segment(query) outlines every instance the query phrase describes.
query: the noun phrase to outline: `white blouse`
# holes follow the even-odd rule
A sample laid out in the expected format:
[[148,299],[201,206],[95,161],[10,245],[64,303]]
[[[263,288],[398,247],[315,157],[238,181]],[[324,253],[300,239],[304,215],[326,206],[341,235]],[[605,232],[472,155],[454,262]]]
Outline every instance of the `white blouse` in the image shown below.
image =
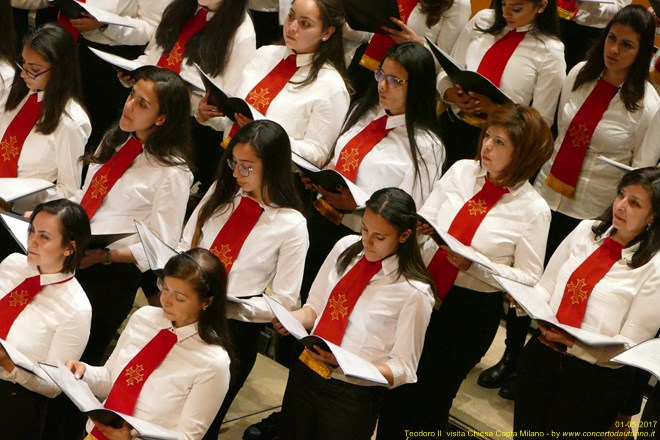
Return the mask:
[[[528,31],[512,55],[503,71],[499,88],[516,103],[530,105],[539,111],[548,125],[552,125],[561,88],[565,78],[566,65],[564,59],[564,47],[560,40],[554,37],[549,37],[534,31],[532,25],[516,28],[519,32]],[[511,30],[507,25],[496,36],[479,30],[488,28],[494,21],[494,10],[485,9],[476,14],[462,31],[457,40],[451,55],[456,61],[471,70],[476,71],[482,59],[489,48]],[[453,85],[443,70],[438,77],[437,88],[441,97]],[[453,106],[456,113],[460,110]]]
[[[84,153],[84,149],[91,131],[91,127],[88,115],[79,103],[71,99],[67,103],[58,125],[53,133],[46,135],[36,131],[36,124],[31,130],[25,140],[18,162],[18,177],[31,178],[40,178],[52,182],[56,182],[56,186],[31,196],[20,199],[15,202],[13,209],[17,212],[21,213],[27,210],[32,210],[38,203],[61,198],[67,198],[80,188],[81,181],[82,165],[79,159]],[[9,125],[33,92],[29,92],[15,110],[3,112],[0,118],[0,138],[4,135]],[[42,101],[44,97],[44,92],[38,92],[38,101]]]
[[579,8],[573,20],[577,24],[601,29],[605,28],[614,15],[624,7],[631,4],[631,0],[615,0],[612,2],[593,2],[576,0],[576,6]]
[[[147,306],[141,308],[132,315],[108,361],[101,367],[87,366],[83,379],[100,399],[106,399],[115,381],[121,380],[118,376],[135,355],[162,329],[170,329],[177,335],[178,341],[170,351],[160,365],[149,375],[140,392],[132,416],[153,423],[176,433],[178,439],[185,440],[202,439],[221,405],[228,388],[230,374],[229,369],[230,359],[225,349],[217,345],[210,345],[203,341],[198,333],[197,323],[178,328],[174,328],[171,322],[167,320],[160,308]],[[90,432],[94,425],[89,421],[87,428]]]
[[[392,387],[416,382],[416,372],[434,302],[433,294],[429,285],[419,281],[409,280],[398,274],[399,267],[397,255],[393,255],[382,260],[382,268],[371,280],[360,296],[348,319],[341,347],[375,364],[385,364],[391,369],[394,379]],[[359,236],[352,235],[340,239],[330,253],[321,267],[312,285],[307,302],[304,306],[312,308],[318,317],[313,328],[317,326],[333,289],[344,274],[337,273],[336,265],[339,255],[352,244],[360,240]],[[332,371],[333,378],[360,385],[373,385],[373,382],[346,377],[339,368]],[[364,253],[360,253],[348,266],[346,272],[352,268]]]
[[564,214],[579,219],[590,219],[599,216],[606,208],[610,206],[616,195],[616,185],[625,172],[596,158],[601,155],[627,165],[636,167],[653,166],[657,163],[659,151],[657,142],[643,144],[643,140],[652,119],[660,106],[660,99],[651,85],[647,81],[644,97],[637,112],[629,112],[618,93],[612,100],[596,128],[586,153],[585,159],[579,175],[574,198],[564,196],[547,186],[545,182],[572,120],[595,86],[596,82],[585,84],[577,90],[572,91],[576,76],[586,62],[581,62],[572,69],[567,78],[562,91],[558,114],[558,135],[554,145],[553,157],[543,166],[536,179],[534,187],[546,200],[551,208]]
[[[660,255],[656,254],[649,262],[640,267],[632,269],[628,265],[639,244],[623,250],[622,256],[595,286],[590,295],[581,328],[585,330],[612,337],[634,345],[654,337],[660,327]],[[543,275],[535,288],[549,304],[553,312],[557,312],[569,277],[578,266],[601,245],[605,237],[610,236],[611,229],[597,240],[590,228],[597,222],[590,220],[585,220],[578,225],[559,246],[551,258]],[[608,360],[622,351],[621,346],[607,347],[591,347],[577,341],[574,346],[568,349],[568,353],[588,362],[613,368],[621,367],[620,364],[609,363]]]
[[[470,246],[493,265],[496,274],[529,285],[534,285],[542,274],[545,251],[551,216],[547,203],[538,195],[529,182],[525,181],[510,189],[508,193],[503,195],[485,217],[476,232]],[[470,160],[462,160],[455,163],[435,185],[433,191],[425,204],[419,211],[420,215],[432,221],[439,227],[447,232],[458,211],[485,185],[486,171],[482,169],[478,161]],[[494,292],[502,290],[490,272],[477,263],[473,263],[468,270],[459,272],[454,285],[482,292]],[[425,263],[429,263],[438,248],[436,243],[429,239],[424,244],[422,250]]]
[[[69,359],[79,359],[83,352],[87,343],[91,326],[92,310],[87,296],[72,273],[59,273],[53,274],[41,275],[40,280],[43,288],[16,318],[7,336],[6,340],[34,362],[43,362],[55,365],[59,361],[64,362]],[[0,263],[0,298],[4,297],[28,277],[39,275],[38,268],[28,265],[26,255],[12,254]],[[56,385],[18,367],[10,373],[0,367],[0,379],[21,385],[25,388],[50,398],[57,396],[61,391]]]
[[[302,280],[305,258],[309,245],[305,216],[293,209],[266,205],[261,205],[264,210],[254,227],[246,239],[230,270],[227,289],[229,297],[252,297],[241,303],[228,303],[228,317],[250,322],[270,322],[274,316],[260,294],[266,292],[289,310],[297,304]],[[209,250],[220,231],[236,208],[243,194],[239,192],[235,197],[230,208],[223,212],[217,212],[202,226],[202,236],[198,246]],[[189,250],[201,208],[211,196],[216,187],[214,183],[192,214],[185,227],[182,239],[178,246],[179,250]]]
[[0,109],[4,111],[4,107],[11,88],[15,72],[14,65],[0,60]]

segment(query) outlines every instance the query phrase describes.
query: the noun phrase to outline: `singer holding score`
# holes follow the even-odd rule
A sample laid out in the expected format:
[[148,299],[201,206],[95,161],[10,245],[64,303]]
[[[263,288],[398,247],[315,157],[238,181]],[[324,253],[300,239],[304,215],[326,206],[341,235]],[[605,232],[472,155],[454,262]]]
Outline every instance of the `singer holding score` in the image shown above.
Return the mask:
[[[83,351],[89,335],[92,312],[90,304],[82,288],[74,277],[74,272],[83,256],[91,235],[88,218],[81,206],[65,199],[60,199],[37,205],[30,218],[27,255],[12,254],[0,263],[0,338],[6,341],[35,363],[40,362],[54,363],[71,358],[78,360]],[[15,366],[5,350],[0,346],[0,438],[11,439],[40,440],[46,418],[47,401],[61,393],[56,386],[27,371]]]
[[[559,245],[535,289],[555,313],[559,322],[591,332],[611,337],[616,341],[633,345],[654,337],[660,326],[660,254],[660,170],[656,168],[640,168],[625,174],[617,188],[618,193],[611,207],[595,220],[585,220]],[[633,369],[608,361],[624,349],[623,345],[590,346],[576,340],[561,329],[539,324],[540,334],[531,339],[524,348],[518,366],[518,380],[519,388],[514,411],[514,430],[603,432],[608,430],[628,396],[632,385]]]

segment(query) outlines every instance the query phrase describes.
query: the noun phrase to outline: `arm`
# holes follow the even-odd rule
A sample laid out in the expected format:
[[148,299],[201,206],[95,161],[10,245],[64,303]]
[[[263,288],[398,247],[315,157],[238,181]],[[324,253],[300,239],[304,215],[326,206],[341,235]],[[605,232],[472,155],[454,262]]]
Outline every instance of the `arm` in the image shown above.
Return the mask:
[[243,72],[245,67],[256,51],[256,36],[249,16],[247,16],[244,23],[238,29],[233,39],[228,60],[223,72],[218,76],[213,78],[215,83],[223,90],[231,94],[235,94],[242,80]]
[[422,207],[429,196],[436,182],[441,176],[441,172],[445,157],[445,151],[441,141],[436,136],[429,132],[418,130],[415,137],[418,148],[422,155],[418,159],[419,175],[417,176],[412,165],[408,166],[402,182],[398,185],[393,185],[402,189],[412,196],[418,208]]
[[[660,139],[660,111],[658,111],[658,99],[649,99],[645,97],[646,104],[644,108],[639,110],[643,112],[637,128],[634,133],[632,166],[638,168],[652,166],[656,166],[660,157],[660,145],[658,145],[658,139]],[[655,92],[651,87],[647,86],[646,93]]]
[[169,2],[166,0],[137,0],[137,15],[128,19],[135,28],[115,25],[109,25],[107,29],[103,31],[103,35],[121,45],[142,45],[147,44],[154,35],[165,8]]
[[455,45],[462,30],[465,29],[471,15],[471,3],[467,0],[455,0],[449,10],[445,11],[439,22],[432,29],[436,36],[434,43],[444,51],[448,53],[451,53]]
[[72,196],[81,186],[82,163],[79,158],[84,154],[85,145],[91,133],[91,124],[85,113],[84,117],[77,120],[73,120],[65,117],[58,128],[58,135],[56,140],[57,182],[56,189],[58,198],[67,198]]
[[553,125],[556,108],[560,93],[566,77],[566,64],[564,58],[564,48],[562,43],[552,38],[545,38],[546,53],[541,57],[537,58],[537,79],[533,93],[531,105],[540,112],[549,127]]
[[421,208],[418,209],[419,214],[431,221],[435,221],[437,218],[439,209],[447,201],[447,191],[452,184],[457,175],[457,168],[455,163],[438,181],[436,181],[430,194]]

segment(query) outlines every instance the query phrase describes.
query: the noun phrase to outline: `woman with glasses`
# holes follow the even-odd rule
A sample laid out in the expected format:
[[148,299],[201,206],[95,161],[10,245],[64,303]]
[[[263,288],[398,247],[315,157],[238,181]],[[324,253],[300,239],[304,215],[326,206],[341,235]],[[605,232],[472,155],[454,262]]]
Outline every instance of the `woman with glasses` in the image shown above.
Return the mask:
[[0,110],[4,110],[4,106],[14,77],[14,63],[13,63],[15,51],[16,37],[15,33],[10,0],[0,0],[0,93]]
[[[557,103],[563,82],[566,76],[563,45],[559,38],[556,0],[526,0],[516,1],[494,0],[490,9],[485,9],[475,14],[459,36],[450,55],[459,63],[485,76],[515,103],[530,105],[540,112],[548,126],[552,126]],[[447,150],[448,166],[461,159],[474,158],[482,125],[487,117],[497,106],[486,96],[463,90],[459,84],[453,84],[442,71],[438,77],[437,88],[443,100],[450,107],[440,115],[443,142]]]
[[[165,266],[162,279],[158,279],[162,308],[144,306],[133,314],[122,333],[110,357],[103,366],[96,367],[86,363],[69,360],[65,363],[79,380],[84,380],[101,400],[105,399],[104,406],[155,424],[173,433],[175,438],[183,440],[198,440],[202,438],[212,420],[227,390],[229,381],[230,347],[226,319],[226,274],[218,258],[205,249],[192,249],[170,259]],[[118,430],[91,418],[86,430],[96,439],[131,439],[131,427],[125,424]],[[131,372],[139,368],[143,381],[136,380],[134,386],[126,385]]]
[[81,104],[80,77],[77,56],[76,44],[72,36],[62,28],[53,24],[47,24],[26,38],[15,66],[15,74],[3,113],[0,117],[0,177],[40,178],[56,183],[54,187],[31,196],[20,199],[13,205],[13,210],[21,213],[32,209],[41,201],[69,197],[80,188],[82,165],[79,160],[91,131],[89,119]]
[[[342,29],[345,20],[339,0],[293,0],[283,28],[285,46],[279,45],[263,46],[253,54],[242,73],[242,81],[233,94],[244,99],[255,109],[267,118],[279,123],[289,135],[292,151],[319,167],[325,165],[330,156],[332,146],[341,128],[341,116],[345,114],[349,104],[349,94],[343,77],[345,72]],[[198,121],[225,133],[224,146],[238,129],[250,121],[246,115],[234,114],[237,122],[232,124],[217,107],[209,105],[206,97],[200,102],[196,116]]]
[[[439,139],[437,123],[435,116],[434,63],[429,51],[417,43],[405,43],[390,47],[366,94],[351,107],[336,145],[333,158],[329,165],[370,195],[382,187],[398,187],[410,194],[417,205],[421,206],[429,195],[434,182],[439,179],[444,158],[444,149]],[[331,192],[319,186],[313,186],[319,197],[309,209],[310,251],[307,256],[303,286],[303,295],[307,292],[327,254],[340,238],[361,229],[361,215],[356,212],[357,205],[350,192],[343,186]]]
[[220,258],[228,272],[228,295],[233,298],[242,297],[241,302],[230,302],[227,311],[235,355],[231,365],[231,380],[229,390],[215,421],[205,438],[217,439],[219,427],[232,402],[248,376],[255,362],[260,331],[273,317],[264,299],[260,297],[267,289],[269,295],[288,309],[294,308],[298,300],[308,239],[305,220],[291,170],[289,137],[282,127],[270,120],[258,120],[245,125],[232,138],[217,170],[217,179],[188,220],[179,248],[202,247],[208,249]]

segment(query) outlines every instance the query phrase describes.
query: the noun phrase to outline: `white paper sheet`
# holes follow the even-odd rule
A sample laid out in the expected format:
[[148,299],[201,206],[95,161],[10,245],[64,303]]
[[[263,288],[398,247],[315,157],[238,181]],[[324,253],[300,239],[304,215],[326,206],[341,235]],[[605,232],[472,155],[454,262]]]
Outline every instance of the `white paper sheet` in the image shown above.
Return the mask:
[[23,197],[36,193],[55,186],[53,183],[43,179],[35,178],[25,178],[16,177],[12,178],[0,178],[0,198],[8,202],[12,202]]
[[660,339],[655,338],[636,345],[612,358],[611,361],[643,369],[653,374],[660,379]]
[[115,14],[93,6],[89,4],[83,3],[76,1],[80,6],[84,9],[93,17],[98,21],[102,23],[116,25],[133,28],[136,28],[136,25],[130,20],[125,17]]
[[622,170],[626,171],[627,172],[636,169],[628,165],[626,165],[601,155],[597,155],[596,157],[601,160],[613,166]]
[[27,219],[23,220],[4,213],[0,213],[1,218],[3,223],[4,223],[20,246],[22,247],[25,253],[27,252],[28,240],[29,227],[29,223]]

